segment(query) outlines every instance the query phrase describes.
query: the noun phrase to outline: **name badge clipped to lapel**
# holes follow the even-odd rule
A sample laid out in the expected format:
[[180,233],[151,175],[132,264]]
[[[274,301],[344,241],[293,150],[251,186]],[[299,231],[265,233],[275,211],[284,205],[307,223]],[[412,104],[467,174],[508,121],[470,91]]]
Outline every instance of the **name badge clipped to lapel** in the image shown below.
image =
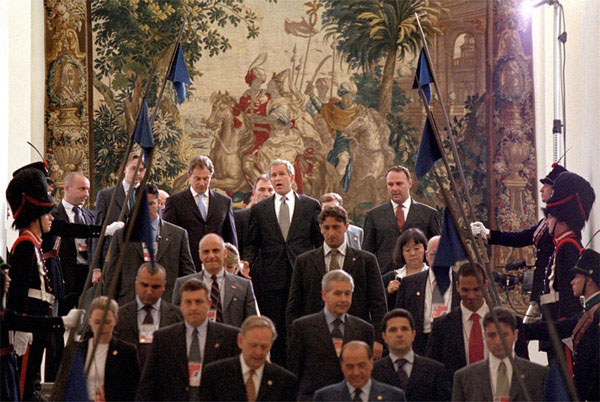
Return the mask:
[[510,398],[508,397],[494,396],[493,398],[493,402],[510,402]]
[[443,304],[434,304],[432,305],[431,316],[431,320],[433,320],[436,318],[440,317],[448,312],[448,306]]
[[153,333],[158,329],[158,325],[154,324],[142,324],[139,329],[139,343],[142,344],[151,344],[153,340]]
[[94,392],[94,402],[105,402],[106,400],[105,396],[104,385],[102,384],[100,384],[96,386]]
[[343,340],[342,338],[332,337],[334,348],[338,357],[340,357],[343,344]]
[[[149,262],[151,261],[149,251],[145,243],[142,243],[143,249],[143,257],[145,262]],[[153,242],[154,254],[155,260],[156,258],[158,244],[157,242]]]
[[200,362],[189,362],[188,365],[189,385],[192,387],[200,387],[202,368],[202,363]]
[[87,252],[88,250],[87,244],[85,240],[77,239],[76,240],[76,247],[78,252],[80,253]]
[[208,319],[212,322],[216,322],[217,317],[217,313],[216,309],[212,309],[212,307],[208,312]]

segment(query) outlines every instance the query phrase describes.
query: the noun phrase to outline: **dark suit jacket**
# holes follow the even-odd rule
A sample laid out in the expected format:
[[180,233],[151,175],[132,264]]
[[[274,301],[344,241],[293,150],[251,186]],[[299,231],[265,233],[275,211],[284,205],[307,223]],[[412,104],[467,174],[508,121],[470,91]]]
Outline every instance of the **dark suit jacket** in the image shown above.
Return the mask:
[[[466,354],[463,336],[462,313],[459,306],[447,314],[433,321],[432,328],[427,344],[426,351],[426,357],[433,359],[440,362],[445,366],[448,377],[448,381],[452,381],[455,372],[461,368],[466,366]],[[523,336],[520,334],[515,346],[515,351],[518,356],[528,358],[527,345]]]
[[[219,289],[225,292],[223,306],[223,320],[225,324],[231,325],[239,328],[244,320],[249,316],[257,314],[255,297],[251,280],[230,274],[225,271],[225,289]],[[203,280],[204,270],[195,274],[185,276],[177,279],[174,289],[173,296],[173,304],[180,305],[180,290],[184,283],[191,279]]]
[[[182,322],[158,330],[154,334],[153,342],[143,370],[137,395],[135,400],[151,401],[168,400],[188,401],[190,390],[188,376],[188,362],[186,342],[186,325]],[[227,325],[208,322],[206,345],[202,354],[204,368],[208,363],[238,355],[237,339],[238,329]]]
[[[353,294],[351,307],[348,313],[371,323],[374,327],[376,338],[381,343],[381,324],[384,316],[387,311],[387,307],[380,273],[376,258],[370,253],[352,248],[348,246],[342,269],[353,277],[355,286]],[[286,326],[289,327],[294,319],[321,311],[325,307],[321,295],[321,279],[327,273],[324,254],[324,246],[315,249],[304,253],[297,258],[293,273],[286,313]]]
[[[493,401],[493,394],[490,377],[489,360],[486,359],[461,369],[455,373],[453,385],[452,401]],[[538,364],[530,362],[521,358],[515,357],[515,364],[519,369],[525,384],[533,401],[538,401],[542,400],[544,393],[544,385],[547,372],[547,368]],[[521,401],[525,400],[525,396],[520,387],[516,376],[516,372],[513,368],[509,398],[512,401]]]
[[[130,401],[134,399],[136,391],[136,386],[139,382],[140,376],[140,371],[136,347],[131,344],[113,336],[109,345],[105,369],[105,379],[104,384],[106,401]],[[78,347],[82,354],[84,361],[86,360],[89,342],[87,340],[80,343]]]
[[[115,335],[121,339],[137,346],[139,341],[139,332],[137,316],[137,306],[136,299],[119,308],[119,320],[115,328]],[[172,325],[179,322],[183,321],[183,316],[179,307],[173,305],[161,299],[160,318],[159,329]]]
[[[200,401],[247,401],[247,396],[239,356],[231,358],[211,363],[204,368],[202,376],[202,385],[200,389]],[[296,401],[296,376],[287,370],[275,364],[265,362],[264,369],[256,400],[259,401]]]
[[236,210],[233,212],[238,243],[238,250],[241,256],[243,254],[243,248],[247,245],[249,236],[249,230],[251,210],[250,208],[245,208],[247,209]]
[[[366,215],[364,227],[365,236],[362,248],[376,255],[381,269],[386,268],[391,260],[396,241],[401,232],[397,224],[391,200],[368,211]],[[440,234],[440,223],[437,211],[433,208],[417,202],[413,199],[403,229],[403,231],[409,228],[417,228],[423,231],[423,232],[428,239],[436,235]]]
[[[344,379],[333,343],[330,331],[327,325],[324,311],[297,319],[292,323],[288,343],[288,354],[287,367],[298,376],[299,386],[299,400],[309,400],[316,390]],[[357,317],[347,314],[347,318],[344,333],[344,344],[353,340],[362,340],[372,347],[374,336],[372,325]]]
[[215,233],[221,236],[225,242],[229,242],[233,244],[237,247],[238,243],[235,226],[231,199],[227,196],[211,190],[209,192],[209,204],[206,221],[202,218],[196,202],[192,195],[191,191],[189,188],[168,198],[164,212],[164,220],[181,227],[187,230],[189,237],[189,242],[193,260],[196,267],[196,272],[201,271],[201,263],[199,257],[199,243],[203,236],[209,233]]
[[250,262],[252,279],[257,293],[274,290],[284,290],[289,286],[296,257],[304,252],[320,246],[323,241],[317,220],[318,215],[321,211],[320,202],[310,197],[295,193],[295,205],[287,240],[284,239],[278,224],[275,209],[275,195],[256,204],[251,207],[251,215],[248,245],[244,249],[244,259]]
[[[446,401],[450,399],[451,395],[451,384],[445,380],[446,376],[443,364],[431,359],[426,358],[415,354],[415,356],[410,378],[405,392],[407,401]],[[375,361],[372,373],[372,377],[378,381],[400,388],[397,372],[390,357],[387,356]]]
[[[167,300],[171,300],[176,278],[194,273],[195,269],[191,256],[186,230],[161,220],[160,224],[160,235],[158,239],[158,248],[155,260],[166,269],[166,283],[163,298]],[[140,265],[144,263],[143,245],[139,242],[130,242],[123,264],[117,288],[116,299],[119,305],[123,305],[135,299],[135,279]],[[124,243],[125,228],[115,231],[113,250],[106,268],[104,279],[104,294],[108,294],[113,277],[113,273],[117,266]]]
[[[372,379],[372,384],[368,399],[370,401],[407,401],[404,392],[398,388],[382,383]],[[315,393],[313,400],[326,402],[335,401],[352,401],[352,398],[349,393],[346,380],[320,389]]]
[[[123,221],[126,222],[129,215],[129,207],[126,201],[126,193],[121,182],[119,185],[100,190],[96,195],[95,222],[96,225],[103,225],[104,220],[107,219],[107,225],[117,221],[122,209],[125,208],[125,213],[123,217]],[[98,269],[102,266],[103,261],[106,259],[112,237],[107,236],[104,241],[101,257]],[[114,206],[109,217],[107,215],[108,209],[112,195],[116,187],[117,193]],[[93,249],[95,249],[97,245],[97,239],[94,239],[93,244]]]
[[[413,344],[413,348],[417,354],[424,354],[426,349],[426,340],[423,334],[425,299],[426,284],[428,279],[429,270],[414,274],[404,277],[397,292],[396,307],[405,309],[411,312],[414,320],[414,328],[416,332],[416,336]],[[452,292],[451,297],[451,310],[459,306],[460,302],[460,298],[456,290],[457,273],[453,271],[452,276],[451,288]]]

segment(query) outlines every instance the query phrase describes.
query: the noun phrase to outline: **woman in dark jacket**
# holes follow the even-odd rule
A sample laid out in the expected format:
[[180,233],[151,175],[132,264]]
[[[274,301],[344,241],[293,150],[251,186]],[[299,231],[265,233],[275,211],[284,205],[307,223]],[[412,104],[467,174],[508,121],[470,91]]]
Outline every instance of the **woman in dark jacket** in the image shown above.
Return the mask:
[[[88,322],[93,332],[93,336],[81,343],[79,348],[85,359],[85,367],[89,367],[87,378],[88,399],[93,400],[118,401],[131,401],[135,399],[140,376],[140,371],[136,347],[113,336],[113,331],[118,319],[118,305],[115,301],[102,296],[94,299],[91,304],[89,310]],[[105,309],[108,304],[108,309],[105,322],[100,329]],[[98,343],[92,358],[94,342],[97,338]]]

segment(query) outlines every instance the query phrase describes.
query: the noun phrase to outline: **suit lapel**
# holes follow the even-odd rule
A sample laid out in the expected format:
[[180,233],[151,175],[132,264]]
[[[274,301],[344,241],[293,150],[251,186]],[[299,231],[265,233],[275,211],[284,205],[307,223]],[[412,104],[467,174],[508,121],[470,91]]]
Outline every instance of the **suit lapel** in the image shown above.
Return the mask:
[[[320,314],[318,322],[315,323],[315,332],[318,333],[322,341],[325,345],[327,351],[337,358],[337,353],[336,353],[332,338],[323,310]],[[345,336],[347,333],[347,325],[345,331]]]
[[322,246],[314,250],[313,259],[313,265],[317,272],[317,276],[314,277],[318,278],[321,278],[326,274],[327,270],[325,260],[324,251],[324,247]]
[[[263,205],[267,219],[266,219],[272,226],[274,231],[278,236],[281,241],[285,242],[278,223],[277,216],[275,209],[275,201],[276,197],[272,196],[270,200]],[[289,239],[289,232],[288,237]]]
[[[202,217],[198,208],[198,205],[192,194],[190,189],[188,189],[184,194],[184,202],[186,206],[190,209],[193,214],[200,222],[204,222],[204,221]],[[210,204],[210,198],[209,200],[209,206]]]
[[343,267],[343,271],[344,271],[352,275],[353,272],[355,267],[356,253],[354,249],[350,248],[347,243],[346,251],[346,255],[344,259]]
[[388,202],[384,204],[385,206],[383,211],[384,219],[388,220],[390,220],[395,223],[392,225],[397,234],[400,235],[401,232],[396,222],[396,218],[393,207],[393,206],[390,200],[389,202]]
[[[124,325],[125,325],[130,329],[127,329],[135,334],[135,338],[139,341],[139,329],[137,323],[137,303],[134,299],[133,309],[125,311],[124,317],[122,317]],[[161,320],[163,316],[162,310],[163,303],[161,303]]]
[[295,198],[295,202],[294,209],[292,212],[292,216],[291,223],[288,235],[288,239],[292,238],[292,236],[295,232],[295,228],[301,228],[300,222],[304,215],[303,212],[303,208],[304,204],[297,194],[294,192],[293,194]]
[[467,358],[467,352],[465,348],[463,336],[462,312],[460,308],[455,310],[455,315],[452,317],[456,325],[451,325],[450,329],[454,331],[454,334],[449,338],[453,340],[454,345],[453,349],[455,349],[457,353],[457,357],[461,358],[460,365],[462,367],[466,366]]
[[220,291],[226,292],[224,294],[223,313],[228,310],[228,307],[234,295],[236,289],[232,275],[225,271],[224,273],[225,277],[224,284],[224,289]]
[[256,400],[259,401],[265,400],[264,401],[272,400],[271,392],[272,388],[275,383],[276,379],[273,377],[271,367],[269,362],[265,362],[265,364],[260,386],[257,396]]
[[214,211],[219,208],[218,207],[217,205],[218,201],[216,197],[213,190],[209,190],[209,206],[208,208],[206,222],[208,222],[211,218],[214,213]]
[[479,383],[481,387],[480,389],[483,393],[483,399],[492,401],[493,397],[493,392],[491,386],[491,382],[489,370],[489,359],[484,359],[485,364],[481,364],[477,373],[480,379]]
[[[513,371],[511,381],[510,392],[509,390],[510,397],[509,395],[510,400],[519,400],[518,395],[520,391],[520,388],[515,368],[513,366]],[[521,366],[518,356],[514,358],[514,363],[517,367],[524,377],[522,378],[525,380],[526,367]]]
[[417,203],[411,197],[411,203],[409,211],[406,217],[405,223],[405,227],[409,227],[406,225],[414,225],[414,221],[416,221],[416,218],[419,214]]
[[207,331],[205,347],[203,360],[204,364],[215,361],[217,356],[218,349],[220,346],[220,337],[214,324],[210,321],[208,321],[207,326]]
[[178,341],[175,344],[174,352],[175,356],[175,360],[178,364],[181,371],[181,375],[186,379],[186,384],[189,380],[188,367],[187,343],[186,336],[186,327],[183,321],[178,324],[178,329],[176,337]]
[[359,339],[358,338],[356,332],[356,328],[354,324],[354,322],[350,315],[351,314],[346,314],[346,321],[344,324],[344,344],[353,340]]
[[170,229],[167,225],[164,225],[162,219],[159,220],[160,230],[160,234],[158,238],[158,247],[156,259],[158,263],[168,248],[169,244],[170,237],[172,233]]
[[129,212],[129,206],[125,204],[126,195],[124,188],[122,183],[119,183],[116,187],[117,194],[116,196],[115,203],[118,207],[119,210],[123,209],[124,204],[127,212]]
[[407,388],[405,391],[407,394],[412,391],[413,388],[421,385],[423,376],[428,374],[424,370],[422,361],[419,356],[415,354],[414,356],[413,365],[407,386]]

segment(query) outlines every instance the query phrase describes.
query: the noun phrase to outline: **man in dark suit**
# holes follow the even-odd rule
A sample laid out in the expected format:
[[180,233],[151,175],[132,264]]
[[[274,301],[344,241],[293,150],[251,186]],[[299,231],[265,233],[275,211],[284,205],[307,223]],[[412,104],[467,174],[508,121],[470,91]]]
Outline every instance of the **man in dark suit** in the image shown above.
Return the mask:
[[201,388],[200,400],[209,401],[296,401],[296,376],[290,372],[277,365],[266,361],[268,354],[277,335],[273,322],[268,317],[255,315],[245,319],[241,327],[241,332],[237,338],[238,346],[241,350],[240,356],[214,362],[205,367],[203,374],[203,384]]
[[253,287],[250,280],[228,273],[224,267],[224,263],[227,252],[222,238],[218,235],[210,233],[204,236],[200,242],[200,258],[203,268],[201,272],[176,279],[173,302],[179,304],[179,289],[191,278],[202,281],[210,291],[211,307],[209,318],[213,321],[224,323],[236,327],[240,327],[245,318],[257,314]]
[[[140,158],[140,153],[131,153],[128,157],[123,181],[116,186],[110,187],[99,191],[96,196],[96,211],[95,225],[102,225],[106,219],[109,224],[118,221],[122,209],[125,208],[125,213],[123,219],[126,222],[134,202],[135,190],[137,188],[145,173],[145,165],[143,161],[139,166],[136,173],[136,167]],[[111,238],[107,236],[104,243],[99,267],[93,267],[96,271],[94,276],[98,277],[102,263],[107,257]],[[114,191],[117,191],[115,203],[109,216],[108,209],[112,195]],[[134,191],[129,191],[133,181]],[[93,246],[94,250],[98,242],[94,240]],[[129,194],[129,199],[126,198]]]
[[326,272],[336,269],[342,269],[353,277],[355,287],[352,296],[352,302],[348,313],[371,323],[375,329],[374,357],[380,358],[383,351],[383,342],[381,338],[381,323],[387,308],[380,271],[375,257],[370,253],[350,247],[346,241],[347,219],[347,213],[341,206],[329,206],[322,210],[318,218],[320,225],[321,232],[325,240],[322,246],[298,256],[294,269],[286,313],[286,322],[288,327],[296,318],[315,313],[323,309],[323,300],[321,296],[321,281]]
[[[414,319],[416,335],[413,345],[415,353],[425,355],[427,340],[431,331],[433,320],[459,306],[460,298],[455,286],[457,276],[450,266],[447,273],[451,278],[450,286],[442,294],[438,288],[433,268],[403,278],[397,294],[396,307],[408,310]],[[428,243],[428,250],[436,250],[441,236],[433,236]],[[435,253],[427,252],[427,261],[429,266],[433,267]]]
[[[483,297],[483,292],[478,283],[476,269],[483,276],[483,270],[481,266],[473,266],[466,261],[458,269],[456,288],[461,301],[460,305],[447,314],[433,321],[432,330],[428,339],[426,351],[426,357],[436,360],[444,364],[450,382],[455,372],[468,364],[483,360],[488,355],[488,351],[483,342],[483,329],[481,321],[489,309]],[[522,337],[517,343],[516,353],[521,356],[527,357],[527,346]],[[487,289],[487,281],[483,281],[486,289]]]
[[345,379],[339,383],[324,387],[315,392],[314,401],[406,401],[404,392],[398,388],[394,387],[371,378],[371,374],[374,366],[372,352],[369,346],[363,342],[359,341],[353,341],[344,345],[341,352],[340,359],[341,368]]
[[409,192],[412,186],[412,181],[409,170],[402,166],[393,166],[386,172],[386,184],[391,200],[368,211],[366,215],[364,227],[365,236],[363,244],[363,249],[376,255],[380,268],[386,267],[392,259],[392,255],[396,241],[404,229],[413,228],[420,229],[428,239],[440,233],[440,224],[437,211],[433,208],[415,201],[411,198]]
[[213,162],[205,155],[194,156],[188,165],[187,173],[191,188],[173,195],[167,199],[164,215],[164,220],[186,229],[188,233],[191,253],[197,272],[201,271],[202,267],[198,254],[198,245],[204,234],[215,233],[221,236],[226,241],[238,246],[231,198],[209,189],[211,179],[214,172]]
[[[349,246],[355,249],[361,249],[364,237],[364,233],[363,229],[357,226],[348,223],[346,234],[346,241]],[[335,193],[327,193],[322,195],[320,200],[323,209],[329,206],[334,206],[343,207],[343,199],[339,194]]]
[[181,308],[185,321],[156,331],[153,338],[151,349],[146,361],[142,374],[136,400],[151,401],[166,400],[175,401],[184,401],[197,400],[199,396],[199,389],[201,378],[201,368],[211,362],[231,357],[238,355],[237,339],[238,329],[224,324],[211,322],[208,318],[208,311],[210,307],[209,291],[201,281],[190,279],[181,289]]
[[251,197],[251,201],[244,209],[236,210],[234,212],[234,217],[238,243],[238,250],[241,256],[243,254],[243,249],[248,242],[251,206],[257,203],[273,196],[274,192],[273,186],[271,185],[268,174],[261,174],[255,181]]
[[[166,282],[164,298],[171,301],[175,280],[179,277],[195,273],[195,268],[190,253],[187,232],[183,229],[161,219],[158,213],[159,203],[158,188],[153,184],[147,184],[147,197],[153,234],[154,242],[155,261],[164,267],[166,271]],[[141,264],[150,261],[150,257],[147,246],[140,242],[131,242],[124,260],[118,282],[115,298],[121,306],[135,299],[134,284],[137,272]],[[104,284],[104,293],[107,294],[114,279],[114,270],[116,269],[124,242],[125,228],[116,231],[111,255],[106,270]]]
[[320,312],[299,318],[292,323],[288,343],[288,368],[298,376],[299,386],[299,400],[310,400],[317,389],[341,381],[343,376],[339,363],[339,357],[342,345],[353,340],[361,340],[372,346],[374,337],[373,326],[365,321],[347,313],[351,305],[354,285],[352,277],[347,273],[341,270],[334,270],[324,275],[322,282],[322,297],[326,307]]
[[414,352],[412,346],[416,333],[413,318],[408,310],[400,309],[394,309],[387,313],[383,322],[383,337],[389,350],[389,355],[376,361],[375,360],[372,377],[377,380],[404,390],[408,401],[446,401],[450,399],[451,393],[451,384],[447,381],[443,364],[419,355]]
[[149,263],[143,263],[137,273],[135,284],[136,299],[119,308],[119,320],[115,328],[116,335],[121,339],[137,346],[141,365],[142,369],[151,345],[154,331],[182,321],[183,317],[179,308],[167,302],[161,298],[165,290],[166,278],[166,272],[164,267],[157,263],[153,266]]
[[[547,368],[518,357],[514,356],[514,368],[503,346],[502,341],[491,312],[487,312],[483,320],[486,344],[489,351],[489,357],[483,360],[458,370],[454,375],[452,401],[491,401],[500,400],[521,401],[526,399],[525,394],[517,378],[520,374],[532,401],[542,400]],[[519,336],[515,318],[508,309],[501,307],[496,307],[492,310],[496,313],[502,333],[511,350]]]
[[285,365],[286,345],[285,313],[293,269],[296,257],[304,252],[320,246],[323,240],[319,228],[317,217],[321,209],[319,202],[307,196],[294,193],[291,186],[294,181],[294,168],[289,161],[278,159],[271,162],[269,169],[270,178],[276,194],[272,197],[262,201],[252,207],[248,245],[244,249],[244,259],[250,263],[252,279],[261,313],[273,319],[280,336],[275,342],[271,354],[272,362]]

